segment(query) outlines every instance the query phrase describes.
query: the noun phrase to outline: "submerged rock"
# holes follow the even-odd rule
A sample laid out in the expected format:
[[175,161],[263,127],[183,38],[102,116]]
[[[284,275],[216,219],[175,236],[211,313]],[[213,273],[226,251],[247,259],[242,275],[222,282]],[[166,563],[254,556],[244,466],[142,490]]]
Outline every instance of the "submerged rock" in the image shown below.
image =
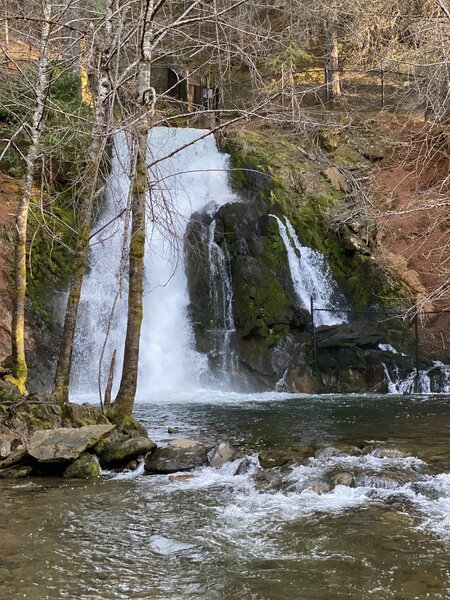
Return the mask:
[[283,476],[281,472],[277,467],[272,469],[266,469],[258,473],[254,476],[255,486],[258,491],[263,491],[263,492],[280,490],[283,484]]
[[198,441],[186,439],[179,439],[169,442],[168,447],[158,448],[145,456],[145,470],[148,473],[161,474],[168,474],[183,471],[187,471],[207,463],[208,448]]
[[334,447],[325,447],[327,448],[322,448],[316,451],[314,455],[316,459],[325,459],[334,457],[338,456],[342,456],[345,454],[341,449]]
[[348,472],[338,472],[333,474],[330,481],[333,487],[340,485],[348,487],[354,487],[355,483],[353,474]]
[[380,447],[370,452],[371,456],[378,458],[393,459],[399,458],[403,458],[406,456],[404,452],[394,448]]
[[107,425],[90,425],[78,428],[60,428],[49,430],[40,430],[33,433],[28,444],[28,454],[40,462],[56,463],[75,460],[86,450],[92,447],[101,439],[114,430],[115,426],[111,424]]
[[181,483],[189,481],[193,479],[195,477],[192,475],[188,475],[184,474],[186,475],[171,475],[168,477],[169,481],[174,482],[179,482]]
[[292,462],[293,458],[292,453],[286,450],[266,450],[259,453],[259,461],[261,466],[265,469],[281,466]]
[[239,464],[234,474],[235,476],[239,476],[248,474],[254,466],[254,463],[247,457],[245,457]]
[[97,477],[101,471],[98,459],[96,455],[85,452],[79,456],[80,457],[67,467],[62,476],[66,478],[87,479]]
[[304,486],[303,491],[311,491],[319,495],[331,491],[332,487],[328,482],[322,479],[314,479],[316,480],[311,480]]
[[125,464],[142,455],[144,455],[150,452],[156,448],[156,444],[150,439],[143,437],[139,437],[126,440],[116,440],[106,444],[100,455],[100,458],[103,463],[108,466],[117,466]]
[[209,460],[209,466],[215,468],[219,468],[228,462],[230,462],[234,459],[235,455],[235,450],[231,444],[227,442],[220,442],[213,451],[211,458]]

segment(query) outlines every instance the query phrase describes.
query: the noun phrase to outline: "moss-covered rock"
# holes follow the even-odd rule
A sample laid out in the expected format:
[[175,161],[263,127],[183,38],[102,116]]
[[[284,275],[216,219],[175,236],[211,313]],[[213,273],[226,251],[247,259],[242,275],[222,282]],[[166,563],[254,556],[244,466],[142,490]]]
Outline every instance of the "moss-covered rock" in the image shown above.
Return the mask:
[[18,479],[27,477],[31,474],[33,469],[31,465],[18,465],[20,466],[15,466],[8,468],[0,469],[0,479]]
[[106,442],[105,446],[100,456],[101,462],[108,466],[114,466],[112,467],[123,465],[140,456],[144,456],[156,448],[156,444],[146,437],[139,437],[126,440],[119,440],[111,442]]
[[96,455],[85,452],[76,460],[66,468],[63,474],[63,477],[77,479],[88,479],[98,477],[101,471],[99,461]]

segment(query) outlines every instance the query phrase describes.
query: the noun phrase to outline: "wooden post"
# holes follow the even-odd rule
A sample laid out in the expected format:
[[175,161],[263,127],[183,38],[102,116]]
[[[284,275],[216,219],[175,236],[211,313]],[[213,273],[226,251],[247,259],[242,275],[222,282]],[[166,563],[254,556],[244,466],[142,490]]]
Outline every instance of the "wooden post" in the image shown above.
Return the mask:
[[313,371],[316,372],[317,362],[317,357],[316,336],[315,332],[314,309],[314,300],[312,296],[310,298],[310,314],[311,322],[310,320],[311,328],[311,339],[313,359]]
[[384,59],[381,59],[380,69],[381,89],[381,107],[384,108],[385,104],[385,74]]
[[415,367],[416,371],[415,378],[415,393],[419,393],[419,381],[420,377],[419,358],[419,331],[418,314],[416,311],[414,318],[415,342]]

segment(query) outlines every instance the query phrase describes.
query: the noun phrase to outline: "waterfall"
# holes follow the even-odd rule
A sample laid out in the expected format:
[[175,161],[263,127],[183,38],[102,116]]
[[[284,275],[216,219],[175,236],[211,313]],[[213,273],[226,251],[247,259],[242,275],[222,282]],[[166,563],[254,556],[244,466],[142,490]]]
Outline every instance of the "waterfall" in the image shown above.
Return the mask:
[[418,393],[422,394],[439,393],[450,394],[450,365],[446,365],[439,361],[433,361],[432,366],[419,371],[417,382],[416,379],[416,372],[412,371],[401,377],[398,367],[396,365],[392,372],[383,364],[389,394],[407,394]]
[[[286,249],[293,285],[298,298],[303,307],[310,311],[310,300],[312,296],[315,306],[333,310],[337,307],[345,306],[345,300],[338,287],[324,256],[320,253],[302,245],[289,219],[285,216],[285,223],[275,215],[268,215],[276,219],[282,239]],[[315,322],[318,326],[323,325],[334,325],[343,323],[347,321],[346,314],[342,312],[335,312],[317,311],[314,316]]]
[[211,358],[216,359],[221,380],[231,384],[230,378],[238,374],[238,358],[234,348],[234,334],[236,330],[233,312],[233,290],[230,269],[230,259],[225,241],[222,247],[215,242],[216,222],[213,218],[208,230],[208,254],[210,269],[209,291],[213,320],[210,332],[213,346]]
[[[209,204],[221,205],[236,200],[227,182],[228,156],[219,152],[212,134],[199,140],[207,131],[195,129],[154,128],[150,133],[148,156],[150,162],[161,161],[148,171],[153,186],[147,209],[144,301],[139,376],[139,393],[165,389],[193,387],[200,385],[207,366],[207,358],[194,350],[193,332],[187,314],[189,299],[185,272],[183,243],[187,223],[192,213],[200,210]],[[119,379],[126,325],[127,295],[126,283],[119,267],[124,236],[129,232],[122,213],[126,206],[130,188],[127,139],[124,134],[117,134],[115,138],[111,173],[106,183],[105,206],[100,220],[95,228],[99,233],[93,236],[90,260],[90,270],[84,280],[77,329],[71,390],[75,394],[92,394],[97,388],[99,361],[106,333],[109,331],[102,366],[102,380],[104,381],[114,349],[118,351],[117,369],[115,379],[116,387]],[[116,294],[118,294],[114,314],[110,317]]]

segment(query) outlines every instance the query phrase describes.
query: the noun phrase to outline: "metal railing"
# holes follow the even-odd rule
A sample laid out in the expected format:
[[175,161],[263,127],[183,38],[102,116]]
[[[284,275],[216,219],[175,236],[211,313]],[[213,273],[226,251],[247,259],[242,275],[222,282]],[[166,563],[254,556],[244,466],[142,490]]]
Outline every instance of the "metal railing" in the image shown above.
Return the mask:
[[[355,316],[360,315],[373,316],[382,315],[385,319],[396,318],[400,318],[404,319],[408,311],[392,310],[355,310],[347,308],[327,308],[315,306],[313,297],[310,297],[310,316],[311,340],[313,364],[314,372],[317,368],[317,360],[318,348],[316,336],[316,324],[314,315],[318,312],[339,313],[345,313],[349,316]],[[414,332],[414,357],[415,379],[416,389],[420,378],[420,337],[419,332],[420,320],[420,316],[450,314],[450,310],[439,310],[425,311],[413,308],[409,311],[413,315],[409,322],[413,324]]]

